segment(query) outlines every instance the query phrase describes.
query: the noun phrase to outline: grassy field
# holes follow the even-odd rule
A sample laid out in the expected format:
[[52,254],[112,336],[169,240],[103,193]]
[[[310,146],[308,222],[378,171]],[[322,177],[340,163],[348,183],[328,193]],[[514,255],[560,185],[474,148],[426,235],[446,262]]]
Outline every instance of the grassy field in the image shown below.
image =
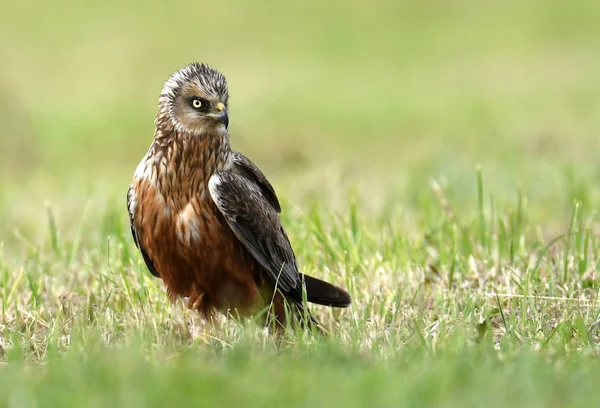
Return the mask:
[[[222,406],[471,406],[590,407],[600,399],[600,335],[598,210],[600,203],[600,4],[597,0],[458,1],[300,2],[287,7],[277,2],[99,2],[95,4],[63,0],[50,4],[37,1],[9,4],[0,19],[0,407],[213,405]],[[278,341],[255,326],[225,319],[213,325],[205,323],[181,303],[169,304],[163,286],[145,268],[130,236],[124,197],[135,168],[151,142],[158,93],[171,72],[194,60],[208,62],[229,77],[232,142],[266,172],[282,200],[284,223],[303,271],[347,287],[355,300],[350,310],[312,309],[332,332],[326,340],[307,333],[290,333]]]

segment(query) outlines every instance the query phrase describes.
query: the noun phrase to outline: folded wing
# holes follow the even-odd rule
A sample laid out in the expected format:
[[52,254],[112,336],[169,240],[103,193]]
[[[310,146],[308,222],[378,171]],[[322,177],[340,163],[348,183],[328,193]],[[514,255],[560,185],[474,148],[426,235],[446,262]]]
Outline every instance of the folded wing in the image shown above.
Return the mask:
[[211,197],[236,236],[253,256],[264,268],[273,284],[292,300],[301,302],[301,284],[296,261],[290,242],[282,227],[277,210],[274,206],[276,200],[274,192],[269,197],[269,190],[272,192],[272,186],[265,195],[265,185],[243,175],[231,172],[216,172],[209,181],[209,190]]
[[140,250],[143,259],[147,267],[153,276],[159,278],[161,277],[159,273],[156,269],[152,261],[141,244],[141,241],[138,236],[138,232],[135,227],[135,211],[137,204],[137,198],[133,186],[130,186],[127,196],[127,207],[129,215],[131,230],[132,235],[136,246]]

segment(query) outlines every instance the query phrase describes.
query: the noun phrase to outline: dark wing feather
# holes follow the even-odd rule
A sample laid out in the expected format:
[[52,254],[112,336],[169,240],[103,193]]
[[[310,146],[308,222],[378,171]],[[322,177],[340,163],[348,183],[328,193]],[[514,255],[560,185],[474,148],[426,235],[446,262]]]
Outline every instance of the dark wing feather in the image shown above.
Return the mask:
[[135,195],[135,193],[132,186],[130,186],[127,196],[127,207],[129,216],[131,231],[135,245],[140,250],[143,259],[147,267],[151,273],[155,277],[160,278],[160,275],[156,269],[152,261],[149,257],[146,252],[140,244],[140,240],[138,240],[137,233],[134,225],[134,215],[133,202]]
[[216,205],[224,216],[230,228],[251,254],[265,269],[274,284],[293,300],[301,301],[301,285],[296,260],[288,238],[283,229],[277,211],[269,197],[264,192],[263,186],[242,175],[228,172],[216,172],[209,181],[209,192]]
[[252,181],[259,187],[263,195],[268,201],[278,214],[281,212],[281,207],[273,187],[272,186],[266,177],[262,172],[252,161],[242,154],[238,152],[233,152],[233,161],[234,163],[233,172],[239,174]]

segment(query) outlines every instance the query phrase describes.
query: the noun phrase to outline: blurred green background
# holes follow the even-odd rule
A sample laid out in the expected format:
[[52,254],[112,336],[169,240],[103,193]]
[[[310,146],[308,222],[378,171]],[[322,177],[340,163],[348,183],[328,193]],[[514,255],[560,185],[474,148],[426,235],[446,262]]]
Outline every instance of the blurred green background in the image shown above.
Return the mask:
[[550,225],[567,220],[573,198],[597,204],[600,190],[594,186],[600,175],[597,157],[600,144],[600,2],[595,0],[459,1],[311,1],[286,4],[274,1],[164,2],[80,2],[60,0],[48,4],[40,1],[6,2],[0,15],[0,62],[1,240],[10,243],[37,242],[44,236],[45,204],[48,200],[63,230],[80,224],[87,204],[92,215],[86,225],[93,226],[107,206],[125,220],[124,196],[134,169],[151,142],[158,93],[169,74],[192,61],[205,61],[223,72],[229,80],[232,142],[265,170],[282,196],[301,206],[305,199],[319,199],[332,208],[344,204],[349,190],[360,197],[365,212],[391,205],[406,209],[416,219],[433,198],[428,181],[438,179],[459,213],[475,207],[474,167],[481,164],[487,192],[507,201],[514,200],[518,187],[523,189],[533,213]]

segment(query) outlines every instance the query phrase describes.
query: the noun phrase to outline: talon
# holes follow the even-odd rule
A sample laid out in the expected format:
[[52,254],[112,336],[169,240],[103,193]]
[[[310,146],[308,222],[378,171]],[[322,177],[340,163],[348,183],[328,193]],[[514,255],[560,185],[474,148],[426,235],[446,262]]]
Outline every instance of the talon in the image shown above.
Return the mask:
[[188,309],[198,309],[201,303],[204,296],[204,293],[200,293],[199,295],[193,296],[190,297],[187,305]]
[[187,307],[188,309],[192,309],[193,307],[193,305],[196,300],[198,296],[196,292],[194,291],[193,293],[189,295],[187,303]]

